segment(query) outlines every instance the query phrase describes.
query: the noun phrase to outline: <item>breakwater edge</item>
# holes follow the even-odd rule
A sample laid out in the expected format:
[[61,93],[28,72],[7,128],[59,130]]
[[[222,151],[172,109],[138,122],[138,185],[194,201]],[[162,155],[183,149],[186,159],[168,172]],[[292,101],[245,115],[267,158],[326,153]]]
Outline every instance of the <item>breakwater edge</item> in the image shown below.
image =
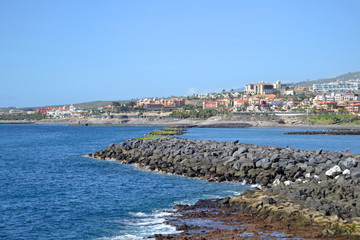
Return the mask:
[[244,144],[235,141],[231,143],[225,142],[182,139],[170,137],[147,140],[131,139],[118,144],[112,144],[105,149],[89,155],[99,159],[108,159],[120,161],[125,164],[135,164],[139,167],[153,171],[157,171],[213,181],[244,181],[261,185],[264,189],[248,191],[236,197],[221,201],[222,207],[236,208],[262,218],[285,222],[293,227],[315,226],[320,235],[335,236],[333,235],[360,236],[360,207],[359,203],[360,193],[360,155],[340,152],[318,150],[314,151]]

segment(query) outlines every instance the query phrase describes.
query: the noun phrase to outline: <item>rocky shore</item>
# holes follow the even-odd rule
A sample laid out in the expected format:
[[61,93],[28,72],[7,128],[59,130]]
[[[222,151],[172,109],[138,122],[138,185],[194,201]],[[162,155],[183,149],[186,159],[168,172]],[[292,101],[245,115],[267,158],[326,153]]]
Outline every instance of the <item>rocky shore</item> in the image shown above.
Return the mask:
[[314,131],[308,131],[294,132],[290,132],[284,134],[291,135],[360,135],[360,130],[355,130],[352,129],[348,130],[332,130]]
[[[222,203],[221,207],[229,208],[234,212],[246,213],[259,218],[286,225],[288,229],[305,227],[309,230],[316,229],[312,234],[323,236],[360,236],[360,155],[340,152],[318,150],[314,151],[244,144],[237,141],[231,143],[227,142],[192,140],[171,137],[151,140],[128,140],[116,145],[112,144],[105,149],[88,155],[100,159],[108,159],[120,161],[125,164],[137,164],[137,166],[151,170],[204,179],[211,181],[237,181],[262,185],[263,189],[250,191],[230,199],[218,200]],[[163,235],[157,237],[163,240]],[[296,236],[302,235],[299,231]]]
[[189,128],[193,127],[196,128],[246,128],[253,127],[253,125],[248,123],[243,123],[239,122],[241,123],[220,123],[206,124],[202,124],[187,126]]

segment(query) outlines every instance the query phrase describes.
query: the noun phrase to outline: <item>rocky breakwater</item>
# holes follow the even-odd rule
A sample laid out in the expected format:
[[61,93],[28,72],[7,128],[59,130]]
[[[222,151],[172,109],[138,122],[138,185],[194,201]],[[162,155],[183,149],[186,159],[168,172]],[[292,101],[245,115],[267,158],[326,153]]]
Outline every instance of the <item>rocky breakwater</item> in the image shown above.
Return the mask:
[[335,130],[313,131],[309,131],[293,132],[283,133],[286,135],[360,135],[360,130],[355,130],[352,129],[348,130]]
[[328,235],[347,234],[360,236],[360,155],[347,153],[320,150],[315,151],[244,144],[237,141],[231,143],[225,142],[194,140],[183,139],[170,137],[150,140],[142,140],[136,139],[125,141],[119,144],[112,144],[105,149],[97,152],[90,156],[100,159],[118,160],[125,164],[137,164],[137,166],[151,170],[216,181],[242,181],[248,183],[257,183],[264,187],[262,190],[256,190],[233,198],[225,202],[232,206],[238,206],[265,219],[272,219],[283,221],[292,226],[315,226],[321,228],[323,234]]

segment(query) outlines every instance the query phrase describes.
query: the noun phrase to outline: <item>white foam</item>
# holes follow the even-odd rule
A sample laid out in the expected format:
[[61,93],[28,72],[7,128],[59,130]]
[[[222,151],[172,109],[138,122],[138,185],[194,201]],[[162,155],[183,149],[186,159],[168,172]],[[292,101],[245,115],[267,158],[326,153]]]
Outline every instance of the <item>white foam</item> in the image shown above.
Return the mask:
[[175,200],[174,205],[187,205],[194,204],[194,201],[188,200],[182,200],[178,201],[176,201]]
[[[157,210],[150,212],[129,212],[130,219],[122,220],[121,224],[125,226],[118,235],[111,238],[103,238],[106,239],[124,240],[133,239],[144,239],[155,234],[163,234],[163,235],[180,233],[183,231],[177,231],[175,227],[167,224],[165,222],[168,217],[177,215],[176,210],[171,209],[167,210]],[[186,199],[174,202],[174,204],[193,204],[200,199],[211,198],[221,198],[225,196],[233,196],[241,194],[243,190],[239,183],[236,184],[240,187],[237,191],[229,190],[222,191],[215,194],[205,194],[199,197],[199,199],[195,198],[191,199]],[[260,185],[253,185],[250,187],[260,187]],[[242,184],[246,184],[245,180]]]
[[163,211],[156,211],[154,214],[155,217],[161,217],[170,216],[172,213],[168,211],[173,211],[172,208],[171,210]]
[[180,233],[180,231],[176,231],[176,228],[172,226],[165,223],[166,217],[171,215],[173,213],[170,211],[163,211],[157,210],[149,213],[141,212],[128,212],[132,217],[131,219],[127,219],[122,221],[123,224],[125,224],[125,228],[123,231],[123,235],[117,236],[110,238],[102,238],[105,239],[127,240],[130,239],[148,239],[148,237],[157,234],[171,234]]
[[233,194],[235,196],[239,195],[243,192],[240,192],[234,191]]
[[137,240],[152,239],[156,239],[154,238],[146,238],[142,236],[138,236],[130,234],[127,234],[123,236],[119,236],[109,237],[101,238],[98,240],[102,239],[100,240]]
[[130,222],[129,225],[138,226],[146,226],[160,224],[164,222],[164,219],[152,218],[145,218],[134,222]]
[[253,185],[249,185],[253,188],[258,187],[256,188],[262,189],[261,185],[257,184],[251,184]]
[[143,212],[129,212],[129,214],[133,216],[140,217],[147,216],[147,214]]

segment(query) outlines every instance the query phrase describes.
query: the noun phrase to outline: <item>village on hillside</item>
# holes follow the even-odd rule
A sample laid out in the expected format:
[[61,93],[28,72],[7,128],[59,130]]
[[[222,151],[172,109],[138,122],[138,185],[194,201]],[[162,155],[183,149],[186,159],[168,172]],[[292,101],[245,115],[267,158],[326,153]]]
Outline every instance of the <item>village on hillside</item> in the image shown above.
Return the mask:
[[163,117],[198,118],[205,118],[219,114],[238,114],[285,113],[322,114],[326,113],[331,114],[352,114],[359,115],[360,105],[360,79],[353,79],[346,81],[341,81],[319,84],[315,84],[311,87],[291,87],[278,81],[274,83],[263,82],[247,84],[244,91],[227,91],[223,90],[221,93],[195,94],[185,97],[159,98],[147,98],[130,101],[125,104],[121,104],[115,101],[106,106],[95,108],[80,108],[73,105],[56,107],[43,107],[34,109],[26,110],[11,108],[6,111],[0,111],[0,119],[5,119],[16,120],[16,116],[24,116],[37,115],[46,118],[82,118],[92,116],[112,117],[128,115],[131,116],[159,116]]

